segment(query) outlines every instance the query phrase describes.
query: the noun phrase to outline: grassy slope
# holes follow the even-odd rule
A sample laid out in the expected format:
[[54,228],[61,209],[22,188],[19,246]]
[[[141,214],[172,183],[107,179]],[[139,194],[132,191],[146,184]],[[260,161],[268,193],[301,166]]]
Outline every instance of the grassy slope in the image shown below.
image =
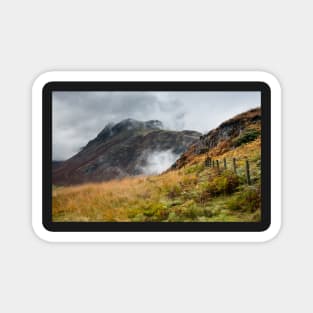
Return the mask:
[[[60,221],[204,221],[258,221],[260,217],[260,137],[250,142],[242,144],[235,149],[222,153],[219,146],[210,151],[210,155],[217,157],[220,161],[225,157],[228,161],[228,169],[218,172],[216,168],[204,167],[205,154],[194,156],[182,169],[169,171],[161,175],[153,176],[128,178],[101,183],[87,184],[69,187],[55,187],[53,191],[53,221]],[[249,158],[251,171],[252,185],[248,186],[245,179],[245,158]],[[238,168],[237,175],[230,169],[232,157],[238,158],[237,164]]]

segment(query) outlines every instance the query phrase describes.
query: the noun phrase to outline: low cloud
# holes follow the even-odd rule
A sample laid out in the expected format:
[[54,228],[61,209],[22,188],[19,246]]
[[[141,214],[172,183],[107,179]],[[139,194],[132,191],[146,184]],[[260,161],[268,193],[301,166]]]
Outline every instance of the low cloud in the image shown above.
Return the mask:
[[149,153],[145,152],[146,158],[146,165],[145,165],[141,167],[140,168],[141,173],[145,175],[152,175],[159,174],[170,168],[179,157],[179,155],[172,152],[174,151],[170,150],[164,150],[162,151],[153,151]]

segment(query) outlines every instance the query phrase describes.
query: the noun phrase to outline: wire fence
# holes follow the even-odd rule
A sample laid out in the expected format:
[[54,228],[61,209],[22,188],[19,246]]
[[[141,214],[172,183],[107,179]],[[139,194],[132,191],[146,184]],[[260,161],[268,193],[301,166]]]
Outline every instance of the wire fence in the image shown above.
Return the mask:
[[[259,160],[250,160],[247,158],[243,158],[239,159],[234,157],[230,159],[225,158],[221,159],[215,159],[211,157],[207,157],[204,162],[204,166],[211,168],[215,168],[220,172],[224,170],[229,170],[233,171],[236,175],[244,175],[246,180],[246,184],[250,185],[252,184],[253,178],[255,178],[259,175],[259,171],[257,171],[257,166],[259,165],[260,166]],[[253,164],[255,169],[251,172],[251,165]]]

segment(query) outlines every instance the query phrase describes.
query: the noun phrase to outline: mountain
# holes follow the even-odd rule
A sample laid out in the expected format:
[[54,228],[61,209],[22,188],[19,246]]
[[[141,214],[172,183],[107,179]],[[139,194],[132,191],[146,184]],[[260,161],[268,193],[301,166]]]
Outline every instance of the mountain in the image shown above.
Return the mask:
[[153,168],[162,169],[162,164],[152,164],[152,171],[149,163],[170,162],[163,170],[167,169],[190,145],[198,139],[201,134],[194,131],[175,131],[165,130],[161,122],[157,120],[152,120],[144,122],[131,119],[126,119],[116,124],[109,124],[92,140],[75,155],[69,159],[54,167],[52,178],[53,184],[58,185],[62,185],[79,184],[87,182],[97,182],[130,176],[153,173]]

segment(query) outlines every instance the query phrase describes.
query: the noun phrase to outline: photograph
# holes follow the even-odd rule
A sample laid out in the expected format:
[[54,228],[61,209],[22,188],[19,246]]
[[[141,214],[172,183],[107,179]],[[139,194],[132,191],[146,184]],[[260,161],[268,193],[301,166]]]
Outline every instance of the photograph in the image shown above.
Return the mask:
[[261,222],[261,207],[261,92],[257,91],[52,91],[52,222],[235,222]]
[[0,59],[1,213],[0,313],[277,313],[313,313],[312,288],[313,277],[312,228],[313,215],[312,202],[313,168],[310,163],[313,147],[311,140],[313,113],[312,95],[313,43],[313,1],[200,1],[163,0],[43,1],[33,0],[23,1],[1,0],[0,5],[1,55]]

